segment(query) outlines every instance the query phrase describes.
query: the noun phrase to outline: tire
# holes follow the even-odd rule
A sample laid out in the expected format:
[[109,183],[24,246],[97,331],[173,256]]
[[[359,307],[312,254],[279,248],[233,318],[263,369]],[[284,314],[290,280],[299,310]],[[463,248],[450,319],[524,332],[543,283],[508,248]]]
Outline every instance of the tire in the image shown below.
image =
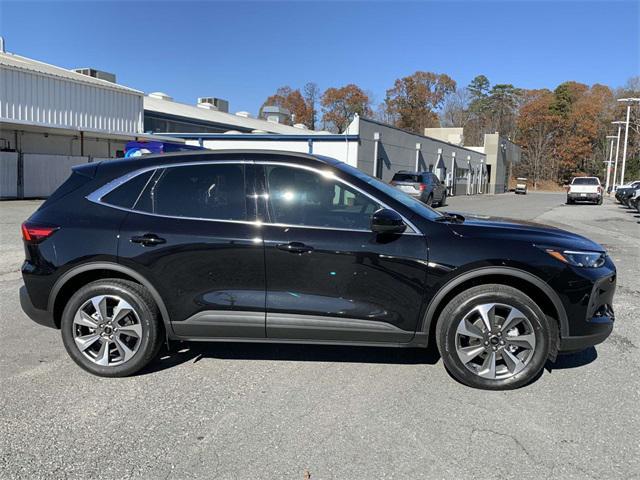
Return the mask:
[[106,377],[120,377],[132,375],[142,369],[156,357],[162,345],[163,330],[158,309],[150,294],[143,286],[127,280],[117,279],[104,279],[90,283],[79,290],[71,297],[64,309],[61,321],[61,332],[64,345],[69,355],[80,367],[93,374]]
[[425,205],[432,206],[433,204],[433,196],[434,195],[430,194],[427,199],[425,203],[427,204]]
[[[557,331],[534,301],[518,289],[498,284],[488,284],[474,287],[459,294],[451,300],[441,313],[436,326],[436,342],[445,367],[452,376],[463,384],[477,388],[491,390],[505,390],[519,388],[533,381],[541,372],[549,355],[552,333]],[[505,330],[501,328],[509,317],[513,311],[513,318]],[[491,321],[492,329],[485,327]],[[484,308],[484,316],[480,313]]]
[[572,200],[568,198],[567,197],[566,204],[568,205],[572,205],[574,203],[573,200]]
[[442,198],[439,204],[440,207],[446,206],[446,203],[447,195],[445,191],[442,196]]

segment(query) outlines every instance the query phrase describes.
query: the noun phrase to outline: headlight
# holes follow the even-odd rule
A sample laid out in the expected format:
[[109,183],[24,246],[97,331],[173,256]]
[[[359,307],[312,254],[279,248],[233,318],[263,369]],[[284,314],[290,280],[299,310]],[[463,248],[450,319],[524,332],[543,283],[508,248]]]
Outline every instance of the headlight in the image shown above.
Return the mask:
[[561,250],[549,248],[545,248],[544,251],[554,258],[563,262],[577,267],[594,268],[600,267],[605,263],[606,253],[601,252],[583,251]]

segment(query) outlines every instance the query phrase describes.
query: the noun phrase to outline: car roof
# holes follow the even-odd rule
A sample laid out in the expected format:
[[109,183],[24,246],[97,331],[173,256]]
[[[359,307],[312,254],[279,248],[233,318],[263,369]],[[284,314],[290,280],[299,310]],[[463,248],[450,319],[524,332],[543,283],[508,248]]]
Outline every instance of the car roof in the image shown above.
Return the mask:
[[178,164],[204,160],[214,161],[218,159],[222,160],[235,159],[233,160],[250,159],[260,157],[275,157],[278,161],[294,163],[303,160],[315,162],[319,162],[330,165],[335,165],[341,163],[340,161],[327,156],[297,152],[261,149],[235,149],[213,150],[204,149],[200,150],[175,152],[160,154],[146,155],[139,157],[125,158],[114,160],[108,160],[101,162],[101,165],[116,166],[122,169],[132,169],[143,168],[149,166],[160,166],[168,164]]

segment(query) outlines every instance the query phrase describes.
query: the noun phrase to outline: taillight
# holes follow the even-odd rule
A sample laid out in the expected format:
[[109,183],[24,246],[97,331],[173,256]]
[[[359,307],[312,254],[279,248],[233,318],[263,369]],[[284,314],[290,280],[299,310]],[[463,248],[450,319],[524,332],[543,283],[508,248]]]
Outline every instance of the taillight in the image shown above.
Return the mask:
[[427,186],[424,184],[420,184],[419,186],[419,190],[422,191],[426,190]]
[[34,243],[38,243],[44,240],[49,237],[60,228],[56,226],[48,226],[31,224],[26,222],[21,225],[22,235],[25,242]]

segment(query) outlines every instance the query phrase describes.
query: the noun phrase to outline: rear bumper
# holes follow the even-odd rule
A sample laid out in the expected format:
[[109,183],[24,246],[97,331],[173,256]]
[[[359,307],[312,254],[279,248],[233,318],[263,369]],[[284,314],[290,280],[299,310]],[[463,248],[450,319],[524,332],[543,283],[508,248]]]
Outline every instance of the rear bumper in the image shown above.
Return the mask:
[[602,195],[598,193],[588,193],[584,194],[576,193],[568,193],[566,197],[570,200],[577,201],[593,201],[591,202],[598,201],[602,196]]
[[35,308],[24,285],[20,289],[19,294],[21,307],[24,313],[31,319],[38,324],[52,328],[57,328],[53,316],[49,311]]

